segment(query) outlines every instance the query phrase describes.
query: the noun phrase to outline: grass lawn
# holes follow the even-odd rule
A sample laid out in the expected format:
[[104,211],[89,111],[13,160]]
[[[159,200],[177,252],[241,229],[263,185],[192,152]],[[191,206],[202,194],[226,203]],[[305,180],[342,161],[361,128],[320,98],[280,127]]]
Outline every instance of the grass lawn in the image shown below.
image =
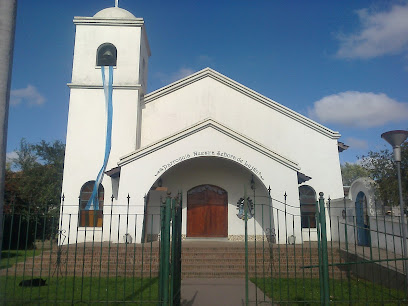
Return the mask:
[[[1,252],[0,269],[10,267],[19,262],[23,262],[23,261],[32,259],[35,256],[41,255],[42,251],[41,249],[32,249],[30,250],[4,250]],[[46,249],[43,250],[46,251]]]
[[48,278],[46,281],[47,286],[37,287],[20,287],[19,284],[23,277],[8,276],[10,277],[0,277],[0,304],[12,305],[31,304],[48,304],[52,303],[69,305],[73,303],[97,304],[102,302],[110,304],[119,301],[123,301],[146,302],[150,305],[154,305],[153,301],[157,301],[158,297],[158,278],[148,278],[112,277],[108,278],[104,277],[99,278],[95,277],[70,277]]
[[[394,305],[400,303],[406,303],[406,299],[402,302],[404,298],[404,292],[383,287],[364,280],[351,279],[349,283],[346,279],[341,280],[330,280],[330,300],[336,305],[349,305],[351,303],[358,305]],[[315,305],[320,304],[320,286],[319,279],[289,279],[251,278],[251,281],[261,289],[273,302],[294,305],[298,304],[303,305]],[[258,297],[258,301],[263,299],[263,295]]]

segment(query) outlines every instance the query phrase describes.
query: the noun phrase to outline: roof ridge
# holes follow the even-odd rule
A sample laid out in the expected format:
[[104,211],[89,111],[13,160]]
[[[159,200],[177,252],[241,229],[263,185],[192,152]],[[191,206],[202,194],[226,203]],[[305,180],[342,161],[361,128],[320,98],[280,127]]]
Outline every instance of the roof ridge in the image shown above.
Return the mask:
[[206,77],[210,77],[235,90],[255,100],[260,103],[281,113],[288,117],[293,119],[314,130],[332,139],[337,139],[341,136],[339,132],[334,131],[299,113],[265,96],[234,80],[208,67],[203,69],[163,87],[145,95],[143,99],[144,103],[150,103],[161,97],[198,81]]

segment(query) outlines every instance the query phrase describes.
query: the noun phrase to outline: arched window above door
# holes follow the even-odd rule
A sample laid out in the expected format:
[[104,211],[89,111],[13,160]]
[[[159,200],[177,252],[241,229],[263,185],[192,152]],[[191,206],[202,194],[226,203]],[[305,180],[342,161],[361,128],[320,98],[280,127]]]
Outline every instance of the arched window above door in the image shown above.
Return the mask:
[[305,185],[299,187],[299,198],[300,202],[301,220],[301,224],[302,228],[316,228],[316,204],[317,200],[315,191],[312,187]]

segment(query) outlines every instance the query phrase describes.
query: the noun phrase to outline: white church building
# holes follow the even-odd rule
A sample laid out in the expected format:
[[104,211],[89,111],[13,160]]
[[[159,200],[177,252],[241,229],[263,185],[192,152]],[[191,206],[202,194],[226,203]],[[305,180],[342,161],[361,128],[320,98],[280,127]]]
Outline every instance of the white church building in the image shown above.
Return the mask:
[[[182,195],[182,233],[185,239],[208,239],[243,240],[245,222],[237,216],[237,204],[245,193],[255,204],[256,210],[249,231],[249,236],[262,235],[266,230],[281,231],[277,242],[285,242],[288,235],[315,240],[314,204],[320,191],[334,199],[344,197],[338,152],[345,148],[338,141],[340,134],[292,110],[209,68],[205,69],[147,94],[148,62],[151,53],[144,21],[118,6],[102,10],[91,17],[74,17],[76,31],[70,96],[63,181],[60,228],[69,234],[64,243],[79,242],[96,239],[115,242],[139,242],[157,238],[160,233],[159,216],[160,197],[165,197],[168,191],[173,197],[180,191]],[[296,222],[285,223],[282,218],[285,210],[296,218]],[[90,201],[95,189],[97,201]],[[95,183],[99,178],[101,183],[94,189]]]

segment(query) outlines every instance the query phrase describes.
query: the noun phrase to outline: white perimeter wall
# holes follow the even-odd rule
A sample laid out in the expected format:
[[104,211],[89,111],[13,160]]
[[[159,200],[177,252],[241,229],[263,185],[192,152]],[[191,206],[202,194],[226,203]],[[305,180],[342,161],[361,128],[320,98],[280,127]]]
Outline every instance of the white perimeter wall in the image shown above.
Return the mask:
[[[376,212],[374,205],[374,208],[368,209],[370,228],[371,247],[375,248],[379,248],[402,255],[402,226],[400,217],[394,216],[385,216],[380,212]],[[355,201],[348,199],[344,200],[342,199],[338,199],[331,202],[330,218],[331,218],[333,241],[340,241],[340,243],[350,243],[352,250],[356,244],[358,246],[358,241],[357,237],[358,233],[356,219]],[[343,218],[343,211],[346,211],[346,218]]]

